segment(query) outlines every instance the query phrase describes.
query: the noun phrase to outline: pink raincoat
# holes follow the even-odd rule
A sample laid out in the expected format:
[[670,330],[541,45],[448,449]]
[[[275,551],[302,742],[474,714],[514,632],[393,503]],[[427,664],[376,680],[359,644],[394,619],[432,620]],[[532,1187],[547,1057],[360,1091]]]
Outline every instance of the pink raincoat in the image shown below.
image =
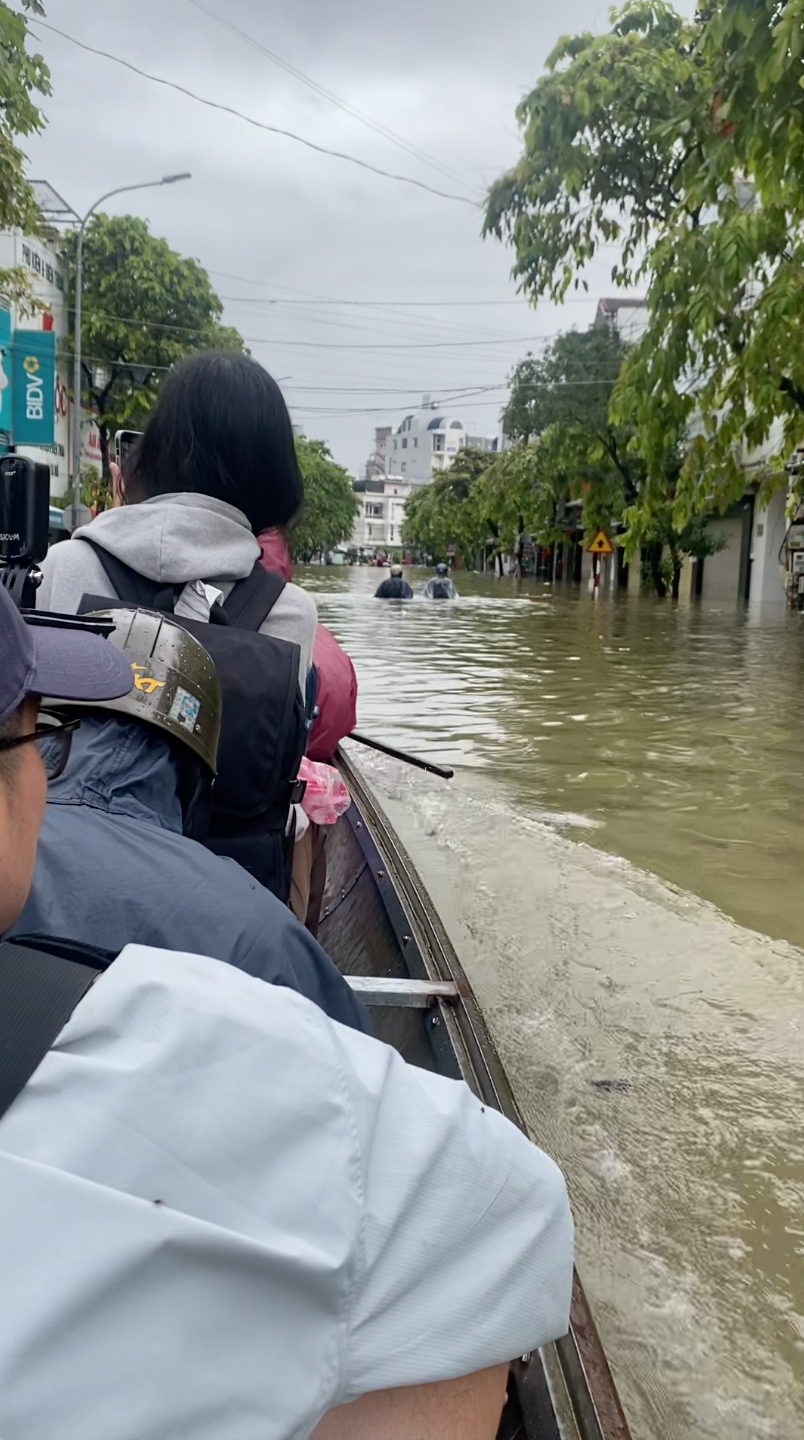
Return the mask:
[[[316,703],[320,712],[311,729],[307,750],[308,758],[317,761],[330,761],[339,742],[355,728],[356,721],[357,681],[352,662],[332,633],[322,625],[318,625],[313,650],[313,660],[318,676]],[[288,583],[292,577],[292,563],[284,537],[276,529],[262,531],[257,537],[261,553],[260,563],[266,570],[281,575]]]

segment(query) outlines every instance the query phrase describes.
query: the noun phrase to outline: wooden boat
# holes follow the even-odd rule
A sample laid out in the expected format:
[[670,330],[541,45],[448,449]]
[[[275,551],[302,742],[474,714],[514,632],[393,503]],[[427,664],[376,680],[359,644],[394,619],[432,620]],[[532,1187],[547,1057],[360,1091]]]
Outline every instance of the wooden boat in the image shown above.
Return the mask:
[[[401,842],[354,765],[341,753],[339,763],[355,803],[336,825],[328,843],[328,874],[319,930],[320,943],[372,1009],[375,1035],[398,1049],[408,1062],[466,1082],[486,1104],[496,1107],[521,1128],[525,1127],[502,1065],[456,953]],[[575,1275],[569,1335],[513,1363],[507,1404],[497,1440],[630,1440],[630,1433],[581,1283]]]

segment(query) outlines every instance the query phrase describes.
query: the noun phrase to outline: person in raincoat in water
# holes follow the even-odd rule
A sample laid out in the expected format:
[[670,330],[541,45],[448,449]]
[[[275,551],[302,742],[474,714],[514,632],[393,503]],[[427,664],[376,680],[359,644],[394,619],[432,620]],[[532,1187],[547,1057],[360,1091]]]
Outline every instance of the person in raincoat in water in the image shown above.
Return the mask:
[[451,579],[450,579],[447,565],[442,562],[436,565],[436,574],[429,580],[423,592],[423,597],[427,599],[454,599],[458,597],[458,593]]
[[375,593],[375,598],[388,599],[402,599],[407,600],[413,598],[413,591],[408,582],[404,579],[402,565],[396,564],[391,566],[390,577],[380,584]]

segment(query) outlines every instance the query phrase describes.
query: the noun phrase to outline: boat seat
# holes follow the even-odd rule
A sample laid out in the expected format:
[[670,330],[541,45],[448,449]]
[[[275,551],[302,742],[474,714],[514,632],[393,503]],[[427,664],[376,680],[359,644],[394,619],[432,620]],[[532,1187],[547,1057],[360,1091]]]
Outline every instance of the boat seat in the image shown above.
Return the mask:
[[343,977],[365,1005],[377,1007],[430,1008],[439,1001],[452,1002],[458,999],[460,993],[456,982],[421,980],[406,978],[382,978],[348,975]]

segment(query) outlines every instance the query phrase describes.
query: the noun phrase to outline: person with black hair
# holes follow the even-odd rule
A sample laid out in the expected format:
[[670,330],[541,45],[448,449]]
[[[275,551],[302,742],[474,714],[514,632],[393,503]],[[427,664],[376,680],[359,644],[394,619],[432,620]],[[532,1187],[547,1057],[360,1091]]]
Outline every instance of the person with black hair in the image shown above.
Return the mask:
[[[120,503],[77,530],[69,542],[52,548],[40,567],[44,577],[37,599],[38,609],[76,613],[84,594],[117,598],[98,552],[103,551],[150,581],[181,588],[174,613],[204,620],[217,591],[225,600],[236,582],[250,575],[261,554],[255,535],[271,526],[286,526],[302,506],[303,490],[290,417],[280,389],[268,372],[254,360],[237,352],[205,352],[182,361],[164,379],[154,411],[118,482]],[[301,687],[307,682],[317,621],[315,602],[296,585],[286,584],[261,627],[261,632],[299,645]]]
[[[271,639],[275,655],[266,694],[266,727],[276,738],[276,751],[263,748],[256,758],[264,803],[259,815],[243,805],[216,817],[206,842],[217,853],[234,857],[286,903],[291,895],[291,869],[310,865],[295,843],[303,838],[307,822],[299,806],[290,807],[306,736],[305,714],[312,706],[312,652],[317,624],[316,604],[304,590],[264,574],[256,533],[271,525],[287,526],[304,500],[289,412],[276,382],[257,362],[239,353],[207,351],[181,362],[167,375],[145,431],[114,479],[116,506],[77,530],[69,543],[52,548],[42,564],[43,581],[36,598],[39,610],[77,613],[88,598],[93,609],[110,598],[172,613],[183,623],[221,621],[260,636]],[[246,664],[224,696],[224,728],[255,683],[256,671]],[[239,772],[249,772],[248,756],[233,757]]]

